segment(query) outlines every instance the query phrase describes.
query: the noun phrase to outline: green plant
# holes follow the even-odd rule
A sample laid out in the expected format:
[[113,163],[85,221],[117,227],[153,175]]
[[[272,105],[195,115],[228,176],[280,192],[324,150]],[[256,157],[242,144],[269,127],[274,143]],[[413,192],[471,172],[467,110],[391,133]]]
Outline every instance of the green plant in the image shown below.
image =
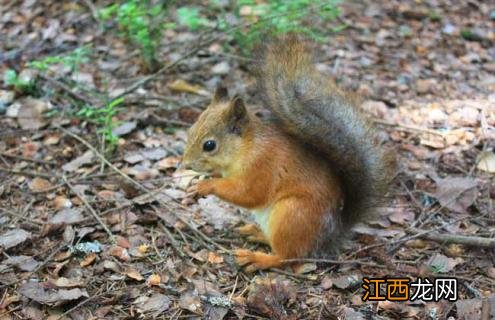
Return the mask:
[[35,60],[28,63],[29,67],[42,71],[47,71],[50,65],[62,64],[67,67],[70,68],[70,72],[76,72],[80,64],[89,62],[88,56],[90,52],[90,48],[86,46],[78,48],[71,52],[67,54],[62,55],[50,56],[44,58],[40,60]]
[[[238,21],[235,27],[228,23],[227,12],[215,13],[215,7],[211,6],[206,14],[216,17],[216,25],[218,29],[231,35],[242,50],[249,50],[265,35],[278,35],[291,32],[304,34],[316,40],[323,40],[327,31],[336,32],[346,27],[342,25],[328,29],[324,22],[335,20],[340,14],[340,10],[338,6],[339,0],[322,0],[318,1],[306,0],[267,0],[263,2],[255,0],[237,0],[229,11],[234,12]],[[182,7],[177,10],[177,16],[180,24],[195,30],[203,26],[213,24],[201,16],[199,10],[193,7]]]
[[209,21],[201,16],[198,8],[194,7],[182,7],[177,10],[177,14],[179,22],[179,24],[187,26],[190,29],[194,31],[198,30],[201,27],[209,24]]
[[36,80],[32,79],[27,80],[18,75],[16,71],[12,69],[7,69],[4,74],[4,82],[7,86],[11,86],[16,91],[26,94],[30,95],[31,94],[35,94],[37,91],[36,84]]
[[140,1],[138,0],[128,0],[121,4],[114,4],[100,10],[99,15],[100,19],[105,21],[115,18],[122,36],[124,36],[130,42],[138,47],[146,67],[151,70],[156,68],[158,64],[156,58],[156,51],[160,41],[162,32],[166,28],[174,27],[174,24],[164,23],[164,16],[166,12],[165,8],[163,4],[157,4],[151,5],[149,0]]
[[[245,17],[255,22],[247,30],[239,29],[235,30],[234,37],[241,45],[248,47],[268,32],[274,35],[277,35],[291,32],[304,34],[318,40],[322,39],[323,34],[322,30],[318,29],[314,22],[308,25],[304,23],[306,19],[317,18],[324,20],[333,20],[339,15],[339,11],[335,1],[330,0],[322,1],[300,0],[285,1],[281,0],[271,0],[264,4],[258,4],[253,0],[243,0],[239,2],[246,6],[251,7],[251,13]],[[311,8],[312,5],[320,7],[312,13]]]
[[118,112],[118,106],[124,102],[124,97],[109,101],[105,106],[101,108],[97,108],[92,106],[85,106],[78,111],[75,115],[80,117],[96,124],[102,127],[97,131],[102,134],[106,142],[111,146],[115,146],[119,138],[113,134],[113,130],[115,126],[114,117]]

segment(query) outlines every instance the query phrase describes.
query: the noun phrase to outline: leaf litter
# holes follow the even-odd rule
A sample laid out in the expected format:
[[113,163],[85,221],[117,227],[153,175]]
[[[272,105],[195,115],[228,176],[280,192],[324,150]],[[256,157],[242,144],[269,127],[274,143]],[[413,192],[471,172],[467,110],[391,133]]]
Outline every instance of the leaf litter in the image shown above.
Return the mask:
[[[407,318],[478,318],[485,305],[493,306],[495,287],[493,249],[428,240],[417,233],[432,230],[442,235],[490,238],[495,234],[493,166],[495,112],[492,17],[486,3],[410,3],[384,1],[343,4],[341,22],[354,26],[332,36],[332,40],[320,45],[317,68],[364,98],[363,108],[374,117],[386,142],[396,146],[400,169],[393,188],[377,218],[356,228],[357,233],[340,254],[324,262],[306,262],[295,267],[249,275],[238,268],[228,252],[243,247],[266,251],[265,246],[248,243],[233,231],[234,227],[251,220],[250,214],[211,197],[180,205],[198,173],[178,169],[186,138],[185,127],[195,120],[220,82],[236,93],[255,93],[249,68],[230,41],[220,39],[125,95],[124,111],[114,115],[116,125],[110,130],[116,139],[113,152],[107,152],[101,138],[102,132],[91,120],[68,116],[75,112],[74,94],[90,98],[81,105],[93,104],[104,90],[114,97],[125,92],[129,85],[145,77],[137,57],[115,34],[100,31],[89,3],[100,9],[102,2],[63,3],[28,1],[19,6],[14,0],[0,20],[5,36],[0,49],[1,73],[13,66],[25,80],[36,80],[41,96],[24,94],[4,84],[0,97],[0,147],[0,252],[0,284],[5,290],[0,301],[0,315],[10,318],[53,319],[67,312],[63,319],[87,319],[93,316],[106,319],[191,317],[218,319],[250,319],[254,318],[295,319],[367,318],[371,311],[384,319]],[[459,280],[459,301],[452,303],[441,301],[422,304],[382,302],[375,304],[361,301],[361,281],[361,277],[417,277],[457,276]],[[82,64],[76,73],[63,66],[53,66],[46,75],[64,86],[57,86],[25,67],[25,63],[93,42],[99,43],[89,64]],[[183,43],[173,41],[188,38],[187,43],[199,44],[201,35],[180,29],[168,30],[163,40],[171,43],[158,49],[163,61],[178,61]],[[95,152],[60,128],[78,135],[102,154],[115,168],[103,162]],[[139,188],[116,171],[127,173],[145,188]],[[242,12],[254,12],[248,4]],[[62,176],[74,187],[69,188]],[[96,212],[97,220],[87,205]]]

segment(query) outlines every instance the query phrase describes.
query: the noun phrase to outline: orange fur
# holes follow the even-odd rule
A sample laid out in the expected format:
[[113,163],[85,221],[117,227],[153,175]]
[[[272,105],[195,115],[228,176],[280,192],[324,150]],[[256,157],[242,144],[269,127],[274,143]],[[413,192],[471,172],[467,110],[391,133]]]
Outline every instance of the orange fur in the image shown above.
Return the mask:
[[226,170],[226,177],[198,181],[197,190],[200,195],[213,194],[226,201],[250,209],[271,208],[268,223],[268,233],[262,236],[251,228],[243,229],[253,236],[252,240],[266,241],[272,249],[273,255],[258,252],[249,253],[245,250],[236,251],[237,261],[251,271],[281,266],[284,259],[288,259],[308,256],[313,248],[326,215],[334,214],[338,208],[339,202],[342,197],[338,179],[333,173],[327,162],[307,150],[301,145],[292,141],[290,137],[269,125],[263,123],[250,113],[248,127],[242,141],[240,160],[242,167],[233,171]]

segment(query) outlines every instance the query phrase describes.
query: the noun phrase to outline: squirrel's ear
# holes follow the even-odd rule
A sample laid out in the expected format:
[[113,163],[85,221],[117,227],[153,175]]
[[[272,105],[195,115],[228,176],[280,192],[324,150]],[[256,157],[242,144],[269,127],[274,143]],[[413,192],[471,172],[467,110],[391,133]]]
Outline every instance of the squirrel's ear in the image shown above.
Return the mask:
[[214,104],[220,102],[227,102],[229,98],[228,90],[227,88],[222,86],[218,86],[216,89],[212,99],[212,104]]
[[230,132],[240,135],[244,130],[245,125],[248,123],[248,115],[246,107],[242,98],[236,95],[232,100],[229,107],[228,115],[228,119],[227,124],[228,122]]

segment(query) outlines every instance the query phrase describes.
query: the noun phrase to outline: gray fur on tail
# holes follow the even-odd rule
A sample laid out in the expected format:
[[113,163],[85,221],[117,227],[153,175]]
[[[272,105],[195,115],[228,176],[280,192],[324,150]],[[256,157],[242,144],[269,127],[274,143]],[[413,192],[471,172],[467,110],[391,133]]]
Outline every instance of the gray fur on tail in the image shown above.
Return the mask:
[[342,211],[329,227],[333,237],[341,235],[356,223],[372,213],[372,209],[380,203],[388,187],[394,162],[393,157],[380,144],[373,127],[363,114],[354,99],[340,89],[329,79],[318,72],[314,67],[313,56],[306,43],[294,36],[287,36],[266,44],[258,56],[257,74],[258,83],[264,102],[287,132],[302,142],[310,145],[328,159],[342,181],[345,197]]

